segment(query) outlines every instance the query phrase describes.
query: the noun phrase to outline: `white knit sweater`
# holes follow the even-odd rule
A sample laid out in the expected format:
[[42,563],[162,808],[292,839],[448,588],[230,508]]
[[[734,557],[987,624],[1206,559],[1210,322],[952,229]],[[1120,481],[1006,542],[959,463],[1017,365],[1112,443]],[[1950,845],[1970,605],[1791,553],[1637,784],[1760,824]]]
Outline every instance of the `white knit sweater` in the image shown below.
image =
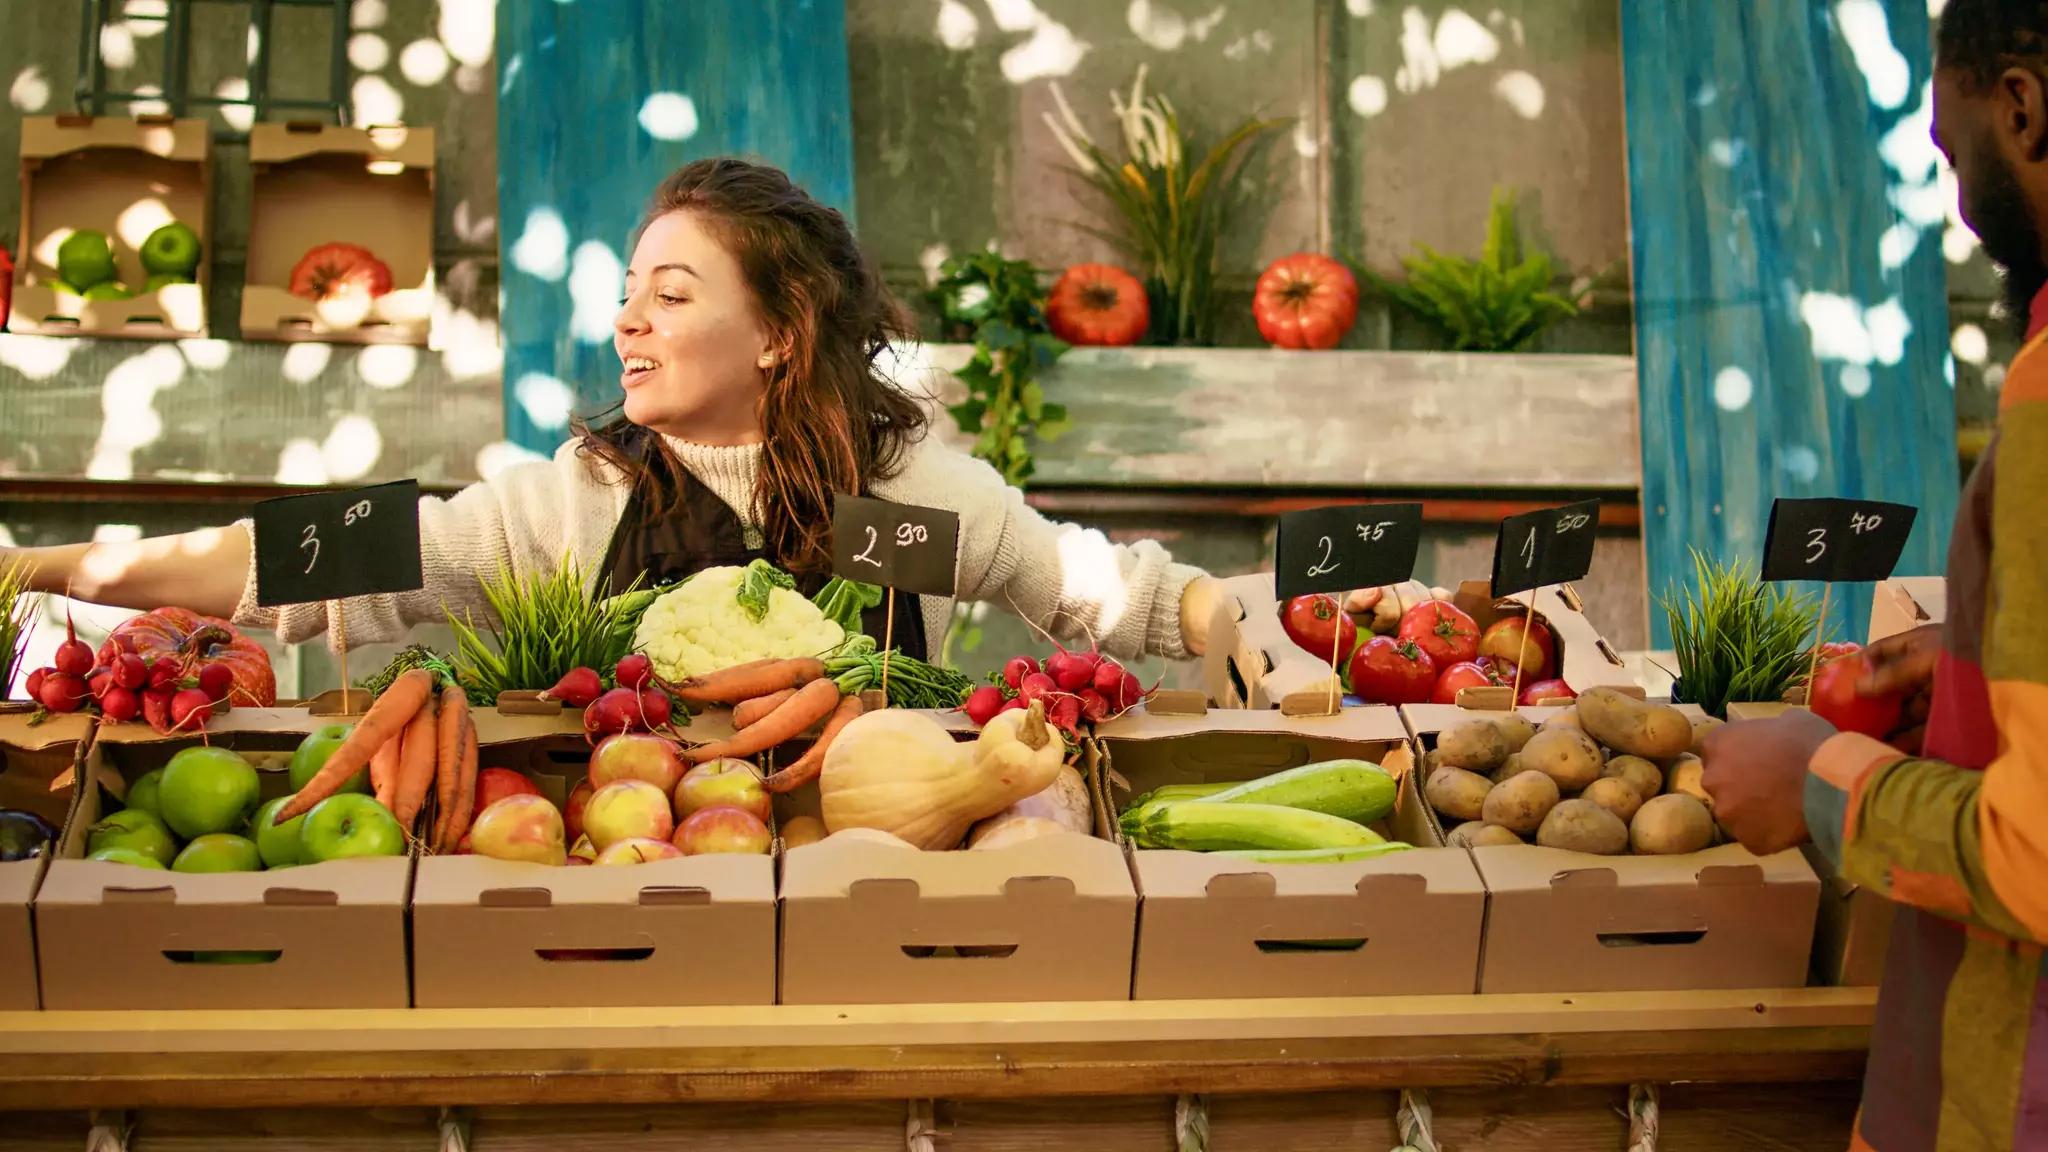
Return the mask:
[[[910,448],[896,477],[872,485],[877,498],[955,511],[960,517],[955,598],[994,603],[1065,639],[1095,638],[1105,651],[1127,659],[1148,653],[1186,659],[1179,612],[1182,593],[1201,571],[1175,562],[1156,541],[1114,545],[1101,532],[1045,520],[990,466],[928,437]],[[551,461],[522,464],[445,499],[425,498],[419,504],[424,586],[418,591],[345,600],[346,637],[357,644],[399,640],[412,625],[442,621],[445,609],[490,617],[478,580],[507,568],[522,578],[554,570],[567,552],[595,582],[629,495],[614,469],[579,454],[573,441],[558,449]],[[752,544],[760,539],[752,508],[761,447],[713,447],[667,438],[691,474],[738,512]],[[333,602],[270,608],[257,606],[253,560],[233,621],[238,625],[274,629],[284,643],[301,641],[333,628]],[[928,645],[935,656],[950,624],[954,600],[927,596],[923,599]]]

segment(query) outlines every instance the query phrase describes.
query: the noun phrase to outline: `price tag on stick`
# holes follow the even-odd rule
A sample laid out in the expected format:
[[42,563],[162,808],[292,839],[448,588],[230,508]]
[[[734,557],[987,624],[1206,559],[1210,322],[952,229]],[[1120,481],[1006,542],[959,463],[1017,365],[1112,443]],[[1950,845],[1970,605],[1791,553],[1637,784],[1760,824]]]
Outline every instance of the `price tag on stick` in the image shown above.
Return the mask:
[[1839,498],[1775,499],[1766,535],[1762,578],[1768,581],[1811,580],[1823,581],[1823,596],[1816,624],[1807,683],[1810,687],[1817,669],[1834,582],[1877,582],[1890,578],[1909,538],[1918,509],[1904,504]]
[[[1326,594],[1339,596],[1354,589],[1374,588],[1406,581],[1412,575],[1421,537],[1422,505],[1418,503],[1333,505],[1284,514],[1279,518],[1276,548],[1276,589],[1283,602],[1303,595]],[[1337,686],[1342,680],[1341,626],[1333,629],[1329,712],[1337,711]]]
[[[364,488],[284,497],[258,502],[252,509],[258,604],[266,607],[416,590],[423,585],[418,509],[420,494],[417,481],[407,480]],[[341,663],[344,713],[351,712],[345,617],[336,603],[336,644]]]
[[[1491,581],[1493,596],[1505,598],[1524,591],[1529,593],[1528,614],[1523,633],[1525,645],[1536,618],[1534,591],[1546,585],[1561,584],[1584,578],[1590,569],[1599,525],[1600,501],[1593,500],[1511,516],[1502,521],[1497,538]],[[1521,672],[1525,659],[1517,659],[1510,704],[1511,712],[1519,707]]]
[[837,493],[834,499],[832,548],[834,574],[850,580],[884,586],[886,594],[882,689],[886,698],[896,590],[947,597],[955,595],[959,518],[955,512]]

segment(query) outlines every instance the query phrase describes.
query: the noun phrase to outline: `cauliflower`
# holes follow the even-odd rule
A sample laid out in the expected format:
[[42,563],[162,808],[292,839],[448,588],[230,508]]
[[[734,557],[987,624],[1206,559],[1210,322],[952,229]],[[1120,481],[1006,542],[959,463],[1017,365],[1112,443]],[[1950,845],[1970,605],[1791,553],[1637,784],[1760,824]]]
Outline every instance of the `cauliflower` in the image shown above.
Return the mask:
[[679,587],[658,596],[642,615],[633,640],[633,649],[647,653],[662,679],[677,681],[759,659],[821,656],[842,645],[846,632],[793,587],[791,578],[761,561],[747,567],[719,567],[703,570]]

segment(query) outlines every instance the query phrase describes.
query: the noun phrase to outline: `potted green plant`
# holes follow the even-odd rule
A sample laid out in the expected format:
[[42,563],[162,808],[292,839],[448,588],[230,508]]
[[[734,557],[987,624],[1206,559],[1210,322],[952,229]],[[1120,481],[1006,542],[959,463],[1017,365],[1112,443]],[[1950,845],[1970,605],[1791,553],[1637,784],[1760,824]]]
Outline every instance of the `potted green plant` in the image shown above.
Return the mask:
[[1553,265],[1547,254],[1524,254],[1512,192],[1497,188],[1493,196],[1482,254],[1478,259],[1445,255],[1423,245],[1419,255],[1403,258],[1408,280],[1399,284],[1367,272],[1368,277],[1395,302],[1439,328],[1456,351],[1509,352],[1525,348],[1557,321],[1577,315],[1585,303],[1585,290],[1578,287],[1570,298],[1553,292]]
[[1756,569],[1738,563],[1722,564],[1693,549],[1694,579],[1691,587],[1677,586],[1661,599],[1671,631],[1678,669],[1672,690],[1673,702],[1691,702],[1716,718],[1725,718],[1730,703],[1782,701],[1788,690],[1802,682],[1808,670],[1818,608],[1811,597],[1760,580]]

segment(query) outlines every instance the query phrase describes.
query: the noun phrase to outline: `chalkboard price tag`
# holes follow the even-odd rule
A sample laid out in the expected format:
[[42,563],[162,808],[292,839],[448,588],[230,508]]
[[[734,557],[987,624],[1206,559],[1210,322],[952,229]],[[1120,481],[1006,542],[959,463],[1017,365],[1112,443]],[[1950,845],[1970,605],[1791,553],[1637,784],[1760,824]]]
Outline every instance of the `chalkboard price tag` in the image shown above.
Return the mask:
[[1403,582],[1412,575],[1421,535],[1422,507],[1419,503],[1335,505],[1282,514],[1279,520],[1276,553],[1276,587],[1281,600],[1317,593],[1336,593]]
[[1912,530],[1918,510],[1910,505],[1843,498],[1780,499],[1774,501],[1767,533],[1762,578],[1768,581],[1809,580],[1828,582],[1876,582],[1891,577]]
[[1540,587],[1583,579],[1590,570],[1599,523],[1600,501],[1592,500],[1561,507],[1545,509],[1504,518],[1497,538],[1492,577],[1492,594],[1502,598]]
[[832,549],[835,574],[847,579],[908,592],[950,597],[956,592],[956,563],[959,517],[950,511],[840,494],[834,500]]
[[407,480],[359,489],[284,497],[258,502],[253,509],[258,604],[272,606],[342,599],[353,596],[411,591],[423,586],[418,510],[420,495],[418,482]]

